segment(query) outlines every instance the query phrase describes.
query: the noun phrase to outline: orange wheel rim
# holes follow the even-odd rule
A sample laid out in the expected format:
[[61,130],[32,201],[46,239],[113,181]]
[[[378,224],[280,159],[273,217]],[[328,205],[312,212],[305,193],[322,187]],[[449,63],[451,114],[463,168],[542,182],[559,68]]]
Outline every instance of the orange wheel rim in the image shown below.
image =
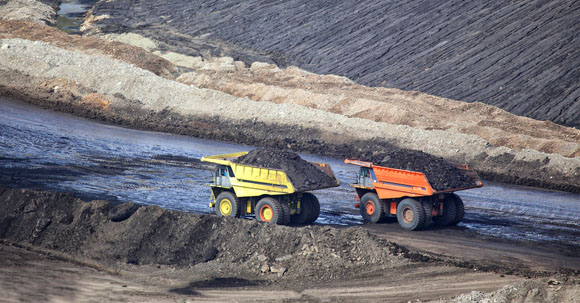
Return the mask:
[[259,214],[261,221],[268,222],[269,222],[272,220],[273,216],[273,212],[272,208],[269,205],[265,205],[261,207],[259,211]]
[[367,204],[366,202],[365,209],[367,214],[369,215],[373,215],[375,212],[375,204],[372,202],[368,202]]

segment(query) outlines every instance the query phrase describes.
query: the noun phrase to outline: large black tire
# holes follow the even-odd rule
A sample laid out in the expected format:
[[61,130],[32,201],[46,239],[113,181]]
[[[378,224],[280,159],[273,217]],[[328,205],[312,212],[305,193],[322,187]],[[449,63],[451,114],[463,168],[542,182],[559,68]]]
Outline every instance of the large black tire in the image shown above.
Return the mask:
[[283,214],[283,219],[281,224],[286,225],[287,225],[290,223],[290,219],[291,215],[290,212],[290,208],[287,202],[280,202],[281,207],[284,215]]
[[370,192],[363,195],[361,199],[360,207],[360,213],[364,220],[373,223],[377,223],[382,222],[384,218],[385,208],[385,204],[378,198],[377,194],[373,192]]
[[453,193],[448,197],[452,197],[455,203],[456,208],[456,212],[455,219],[449,224],[451,225],[455,225],[462,221],[465,213],[464,204],[462,200],[457,194]]
[[310,207],[310,213],[308,218],[305,223],[306,224],[310,224],[316,221],[318,218],[320,214],[320,205],[319,201],[315,195],[311,193],[304,193],[303,196],[303,201],[309,201]]
[[424,229],[428,227],[432,224],[432,220],[433,216],[432,217],[433,206],[432,201],[428,199],[426,199],[421,202],[425,213],[425,216],[422,228]]
[[425,212],[422,205],[419,201],[409,198],[407,198],[399,202],[397,206],[397,219],[399,224],[403,229],[412,231],[421,229],[425,221]]
[[255,213],[256,219],[261,222],[273,223],[274,224],[283,225],[284,219],[284,212],[282,207],[279,201],[271,197],[266,197],[259,200],[256,206]]
[[443,201],[443,213],[442,215],[433,217],[433,220],[436,225],[441,226],[447,226],[453,223],[456,218],[457,212],[455,200],[451,195],[448,195]]
[[108,214],[111,221],[114,222],[119,222],[123,221],[127,219],[136,212],[140,205],[135,203],[136,202],[127,202],[115,206],[109,210]]
[[313,194],[309,193],[303,193],[300,203],[300,212],[290,217],[292,224],[309,224],[313,222],[318,218],[320,211],[320,205],[318,199]]
[[234,193],[227,191],[223,191],[225,192],[220,193],[216,199],[215,212],[217,215],[221,216],[240,217],[240,203],[238,199]]
[[300,208],[297,213],[291,216],[289,221],[293,224],[299,224],[297,225],[305,224],[306,221],[310,218],[311,214],[311,208],[309,204],[304,202],[304,200],[300,200]]

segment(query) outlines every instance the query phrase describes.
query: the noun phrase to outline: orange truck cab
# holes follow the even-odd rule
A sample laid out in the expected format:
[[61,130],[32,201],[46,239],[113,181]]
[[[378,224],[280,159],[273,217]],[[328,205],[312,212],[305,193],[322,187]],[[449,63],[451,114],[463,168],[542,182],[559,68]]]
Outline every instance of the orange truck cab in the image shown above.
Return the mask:
[[440,226],[455,225],[463,220],[464,213],[464,205],[460,197],[453,192],[478,187],[483,185],[477,174],[466,165],[460,164],[453,164],[473,181],[473,185],[467,187],[436,190],[431,186],[425,174],[420,172],[403,170],[375,165],[370,162],[355,160],[345,159],[345,163],[361,166],[355,183],[350,186],[356,189],[358,203],[354,206],[359,208],[364,220],[373,223],[379,223],[390,217],[396,217],[399,224],[404,230],[417,230],[428,227],[433,223]]

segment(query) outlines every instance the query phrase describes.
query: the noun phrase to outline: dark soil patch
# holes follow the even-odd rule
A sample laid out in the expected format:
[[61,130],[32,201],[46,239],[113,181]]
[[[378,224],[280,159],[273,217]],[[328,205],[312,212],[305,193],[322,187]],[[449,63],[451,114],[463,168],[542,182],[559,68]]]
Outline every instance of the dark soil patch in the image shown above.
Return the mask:
[[[263,278],[267,280],[285,278],[298,281],[319,280],[352,276],[352,272],[362,272],[371,264],[377,268],[408,262],[398,255],[402,252],[398,246],[377,238],[361,228],[335,229],[330,227],[314,226],[296,228],[260,223],[256,221],[205,215],[199,215],[165,209],[155,206],[135,207],[135,204],[127,203],[114,206],[110,202],[99,200],[87,203],[75,198],[70,194],[0,188],[0,239],[11,242],[28,244],[94,260],[101,264],[113,265],[119,262],[138,265],[155,264],[188,267],[203,263],[204,268],[217,272],[226,268],[231,277],[249,276]],[[234,286],[243,286],[245,281],[222,280]],[[117,217],[121,210],[125,210],[122,218]]]
[[280,150],[268,148],[261,148],[250,151],[249,153],[234,160],[237,163],[282,170],[287,174],[295,188],[296,191],[304,191],[337,186],[338,181],[325,173],[314,165],[303,159],[297,154],[289,150]]
[[[215,276],[207,276],[205,280],[193,282],[186,287],[173,289],[177,293],[194,294],[195,288],[216,287],[212,282],[220,282],[222,287],[239,287],[268,284],[272,281],[282,281],[293,286],[308,285],[312,282],[345,278],[354,279],[362,275],[401,269],[407,266],[427,266],[427,263],[444,264],[465,268],[503,273],[509,272],[533,277],[552,274],[504,264],[466,261],[423,253],[405,248],[380,238],[359,227],[337,228],[325,226],[290,227],[259,223],[255,221],[209,215],[199,215],[164,209],[154,206],[141,206],[122,220],[113,220],[116,213],[112,204],[102,200],[84,202],[66,193],[59,193],[0,188],[0,241],[7,243],[18,243],[61,252],[84,259],[94,260],[98,264],[110,266],[121,263],[140,265],[167,265],[195,270],[195,265],[200,264],[204,272],[215,272]],[[123,209],[133,208],[134,204],[119,205]],[[424,263],[414,265],[408,261]],[[228,274],[220,276],[219,272]]]

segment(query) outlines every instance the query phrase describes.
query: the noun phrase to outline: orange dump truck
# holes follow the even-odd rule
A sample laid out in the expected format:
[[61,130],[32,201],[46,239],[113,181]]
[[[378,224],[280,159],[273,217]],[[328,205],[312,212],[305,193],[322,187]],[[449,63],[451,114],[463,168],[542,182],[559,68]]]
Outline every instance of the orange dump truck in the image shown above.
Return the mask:
[[345,163],[360,166],[360,171],[357,178],[357,182],[350,186],[356,189],[358,203],[354,205],[360,209],[361,214],[365,221],[376,223],[381,222],[390,217],[396,217],[399,224],[404,230],[418,230],[426,227],[433,223],[440,226],[455,225],[463,219],[464,213],[464,205],[460,197],[454,193],[456,191],[480,187],[482,183],[475,171],[469,169],[467,165],[454,164],[460,171],[471,179],[470,185],[464,187],[441,190],[435,190],[430,184],[425,174],[420,172],[403,170],[375,165],[370,162],[346,159]]

